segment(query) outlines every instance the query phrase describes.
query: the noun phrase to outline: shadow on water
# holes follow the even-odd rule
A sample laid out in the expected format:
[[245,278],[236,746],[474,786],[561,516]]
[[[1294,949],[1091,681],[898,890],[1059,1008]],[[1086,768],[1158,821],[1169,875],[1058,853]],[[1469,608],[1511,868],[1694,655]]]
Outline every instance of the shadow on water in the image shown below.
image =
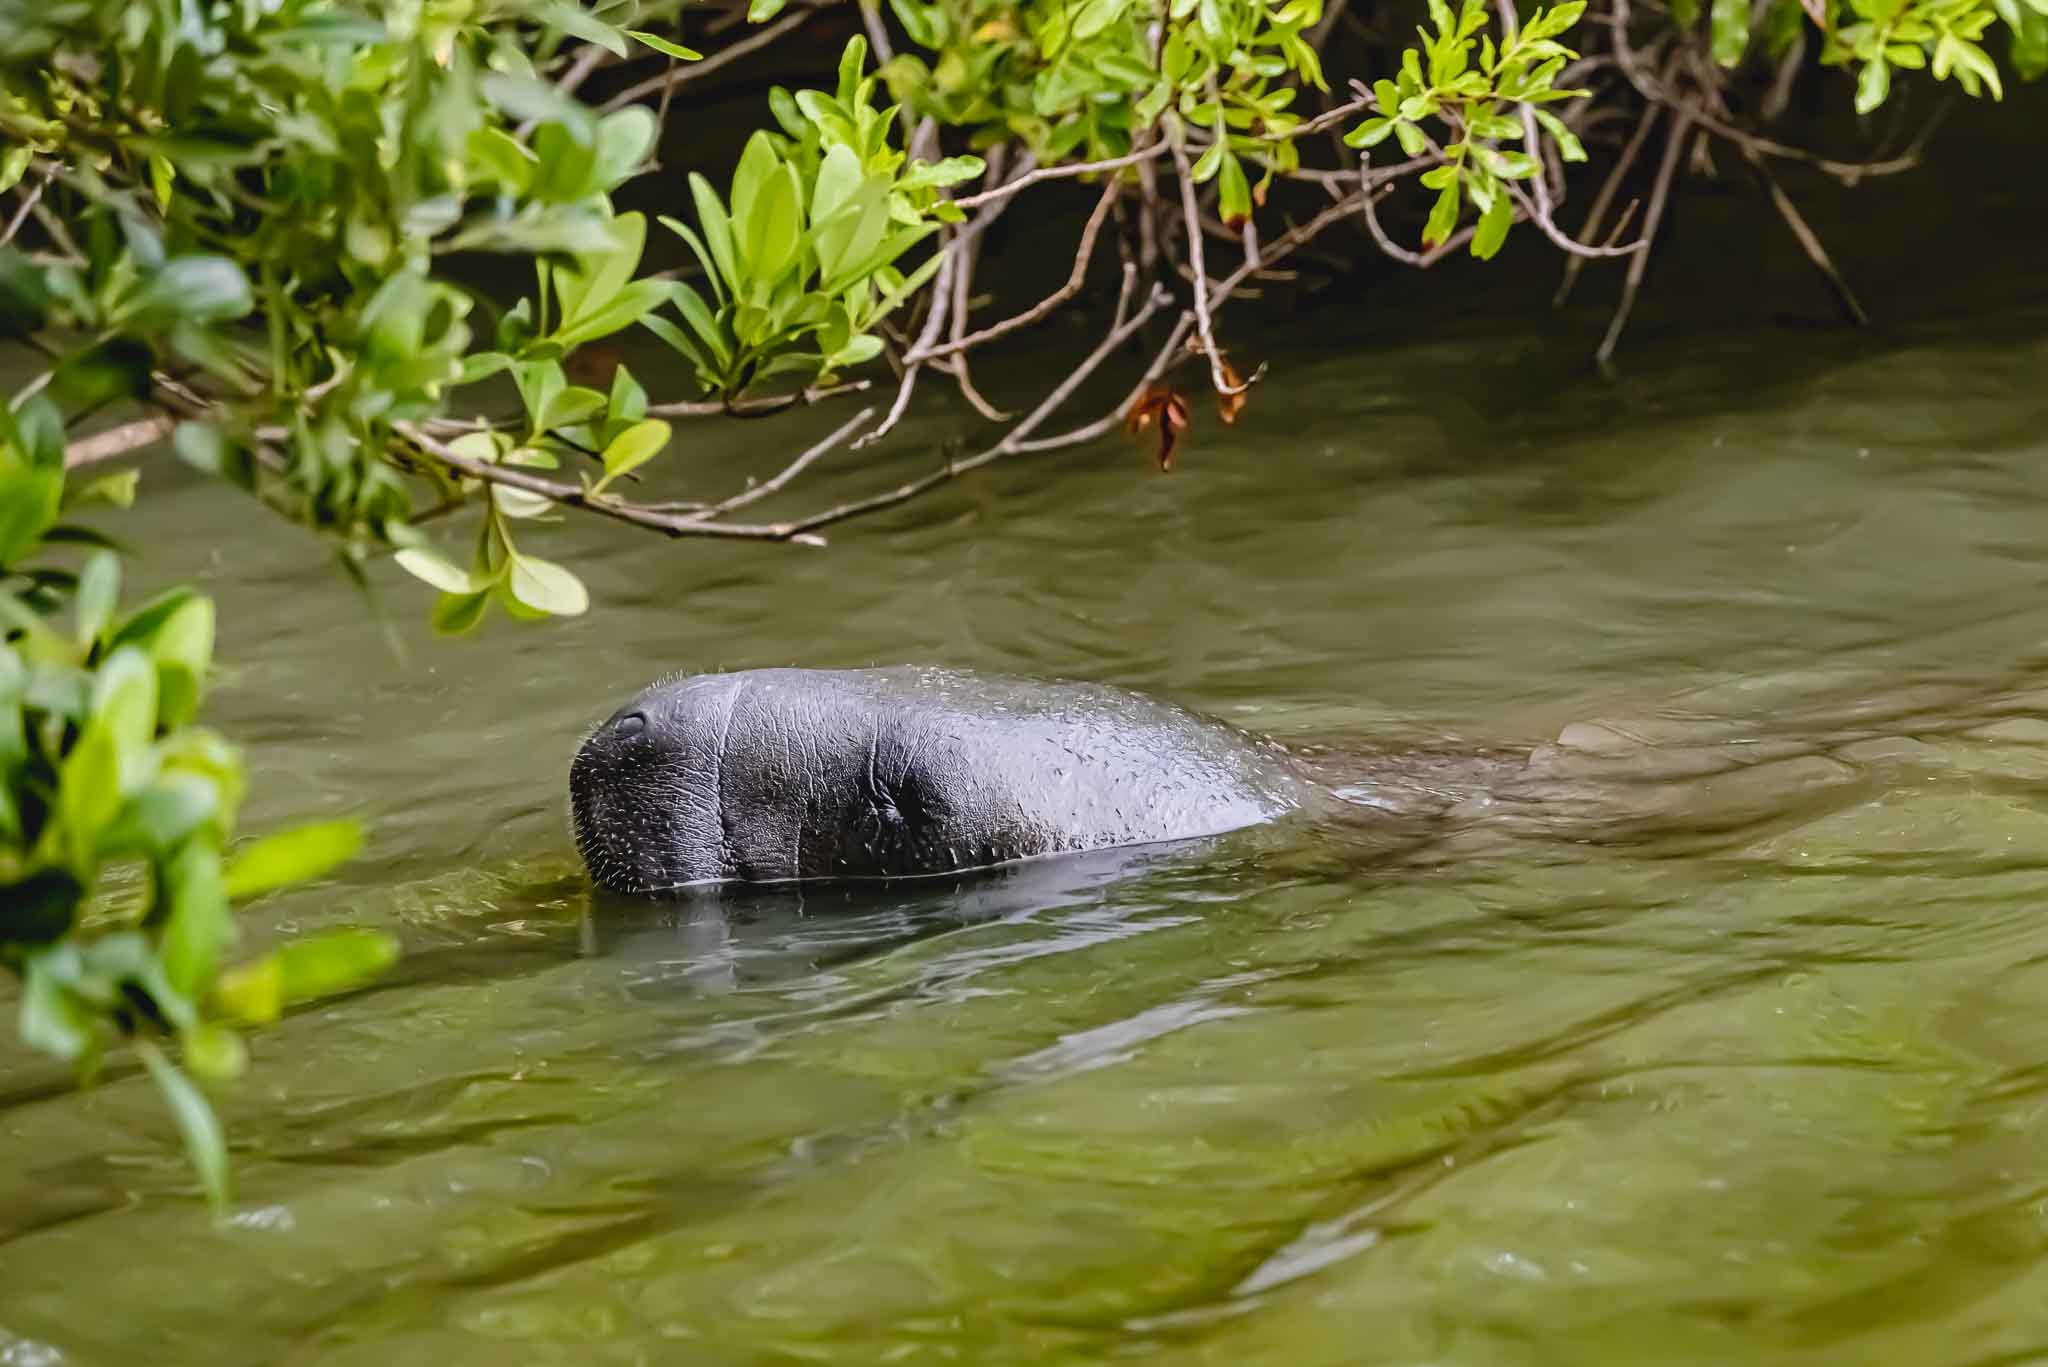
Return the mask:
[[[1074,923],[1102,917],[1140,892],[1146,876],[1198,869],[1217,841],[1199,840],[1036,860],[964,875],[861,883],[732,884],[703,887],[660,901],[594,892],[585,929],[583,948],[618,966],[633,996],[651,999],[674,994],[747,992],[773,987],[797,998],[812,995],[841,970],[864,959],[959,930],[999,923],[1066,924],[1075,934],[1066,947],[1085,947],[1088,932]],[[929,982],[957,982],[975,967],[1002,962],[976,949],[959,962],[942,952],[928,961]]]

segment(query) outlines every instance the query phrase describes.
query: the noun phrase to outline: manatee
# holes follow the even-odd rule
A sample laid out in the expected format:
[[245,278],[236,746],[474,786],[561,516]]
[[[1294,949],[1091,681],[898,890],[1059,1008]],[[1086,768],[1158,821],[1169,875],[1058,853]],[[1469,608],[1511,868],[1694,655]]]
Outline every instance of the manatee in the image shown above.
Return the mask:
[[575,842],[595,882],[615,892],[649,895],[704,884],[895,878],[957,873],[1046,856],[1214,836],[1273,820],[1316,800],[1322,791],[1281,747],[1165,702],[1095,683],[1051,683],[930,668],[899,667],[840,671],[769,669],[670,678],[643,690],[585,737],[570,767]]

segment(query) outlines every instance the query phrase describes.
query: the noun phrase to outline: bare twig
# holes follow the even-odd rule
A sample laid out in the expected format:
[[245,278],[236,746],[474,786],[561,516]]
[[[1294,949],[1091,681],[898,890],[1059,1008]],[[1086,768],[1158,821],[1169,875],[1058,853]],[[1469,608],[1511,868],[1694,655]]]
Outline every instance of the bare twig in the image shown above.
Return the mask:
[[1612,356],[1631,311],[1649,260],[1647,245],[1654,242],[1668,198],[1673,176],[1695,125],[1689,109],[1677,109],[1674,114],[1646,213],[1641,239],[1647,248],[1630,261],[1622,296],[1605,335],[1595,355],[1596,362],[1604,372],[1611,369]]
[[1503,182],[1522,211],[1521,216],[1534,223],[1552,243],[1572,257],[1590,259],[1635,255],[1647,249],[1647,240],[1640,238],[1623,246],[1589,245],[1572,238],[1558,227],[1543,201],[1548,197],[1541,193],[1541,177],[1535,180],[1538,188],[1537,200],[1533,202],[1519,186],[1512,182]]
[[673,402],[651,405],[644,411],[647,417],[669,418],[674,417],[763,416],[817,403],[825,399],[863,392],[872,387],[872,380],[862,379],[822,388],[809,388],[790,394],[741,399],[728,402],[714,400]]
[[765,46],[807,21],[816,11],[810,8],[799,8],[752,34],[696,62],[685,64],[672,64],[669,70],[628,87],[617,94],[600,107],[600,112],[609,113],[628,106],[648,95],[669,90],[702,77],[741,56]]
[[30,206],[34,216],[55,248],[69,260],[76,263],[84,263],[87,259],[61,218],[50,210],[49,206],[39,200]]
[[867,424],[873,417],[876,410],[871,406],[861,410],[845,423],[809,448],[773,477],[719,502],[704,508],[697,516],[704,519],[716,518],[773,494],[781,489],[818,459],[850,438],[857,429]]
[[65,447],[64,462],[66,469],[72,469],[114,458],[151,445],[168,435],[174,425],[170,418],[158,416],[126,423],[69,443]]
[[1007,197],[1042,181],[1098,173],[1149,161],[1167,150],[1163,143],[1154,143],[1120,157],[1085,163],[1077,163],[1035,168],[997,187],[971,195],[958,198],[954,202],[963,208],[971,208],[993,200]]
[[[1444,241],[1421,252],[1415,252],[1393,241],[1378,218],[1374,195],[1369,192],[1356,197],[1355,207],[1361,210],[1370,234],[1383,252],[1395,260],[1419,269],[1430,268],[1459,246],[1469,241],[1476,231],[1476,225],[1470,225],[1452,234]],[[1354,206],[1351,201],[1336,207],[1347,209]]]
[[905,356],[905,363],[913,365],[923,361],[953,355],[1039,321],[1081,290],[1091,262],[1100,230],[1119,191],[1117,181],[1106,182],[1103,193],[1086,223],[1077,251],[1075,264],[1066,282],[1037,304],[996,324],[942,344],[916,347]]
[[[1105,435],[1121,423],[1129,409],[1173,364],[1186,356],[1185,343],[1198,321],[1191,310],[1185,312],[1127,396],[1108,416],[1054,437],[1022,440],[1015,447],[1020,454],[1077,445]],[[1267,267],[1296,251],[1357,209],[1361,195],[1339,201],[1309,220],[1266,244],[1263,257]],[[1219,305],[1262,269],[1247,261],[1214,286],[1212,300]],[[1128,288],[1120,299],[1120,307],[1129,294]]]
[[5,246],[13,240],[28,217],[37,207],[51,179],[51,175],[45,174],[31,187],[22,187],[23,201],[0,235],[0,246]]
[[1899,156],[1880,161],[1860,163],[1838,161],[1746,131],[1704,110],[1698,100],[1686,98],[1645,69],[1641,55],[1631,45],[1627,34],[1632,13],[1629,0],[1615,0],[1610,21],[1618,62],[1623,74],[1644,98],[1686,115],[1687,121],[1714,135],[1760,155],[1809,164],[1851,186],[1866,177],[1900,173],[1919,165],[1920,149],[1929,130],[1923,130],[1921,140]]
[[[581,486],[546,478],[519,467],[500,465],[466,456],[428,434],[416,424],[402,422],[393,427],[413,448],[433,462],[469,478],[534,494],[564,506],[580,508],[674,537],[697,536],[762,540],[801,540],[805,528],[789,523],[767,524],[739,524],[716,521],[714,510],[740,505],[732,501],[693,513],[673,513],[603,495],[591,495]],[[865,412],[835,432],[827,441],[806,451],[793,466],[799,470],[821,456],[868,416]],[[795,473],[788,468],[771,483],[778,489]],[[749,490],[736,498],[746,502],[764,495]]]
[[[1635,163],[1650,130],[1660,116],[1662,107],[1652,103],[1646,109],[1600,189],[1581,229],[1581,234],[1588,240],[1595,238],[1620,186]],[[1560,286],[1553,300],[1554,307],[1563,307],[1584,264],[1584,258],[1570,255],[1566,262]]]
[[[949,321],[950,340],[957,346],[965,337],[965,325],[972,298],[973,274],[979,261],[980,239],[977,235],[968,235],[960,250],[961,254],[953,279],[954,296]],[[956,353],[945,367],[952,374],[963,397],[989,422],[1006,422],[1012,415],[997,409],[979,391],[972,379],[967,355]]]
[[943,326],[951,304],[951,275],[957,264],[956,251],[960,244],[957,239],[942,249],[944,255],[934,281],[928,315],[916,342],[907,353],[897,396],[881,424],[858,440],[856,447],[869,445],[883,437],[895,427],[906,411],[924,362],[917,358],[919,353],[930,351]]
[[591,75],[613,55],[606,49],[595,44],[588,44],[556,84],[557,91],[564,96],[573,95]]
[[1848,316],[1859,326],[1869,326],[1869,316],[1844,278],[1835,266],[1824,246],[1760,156],[1745,147],[1744,156],[1763,180],[1777,210],[1810,260],[1829,282]]
[[894,51],[877,4],[872,0],[860,0],[859,6],[864,27],[877,64],[886,64],[894,59]]
[[[778,526],[785,539],[862,514],[903,503],[943,483],[1005,457],[1028,449],[1028,439],[1114,351],[1148,322],[1171,297],[1156,287],[1122,325],[1110,331],[1087,357],[1056,388],[997,444],[965,460],[949,461],[939,469],[890,490],[845,503]],[[1127,297],[1137,282],[1135,268],[1126,267],[1122,292]]]
[[1214,341],[1209,294],[1209,282],[1206,273],[1202,232],[1192,176],[1181,134],[1177,128],[1170,140],[1178,178],[1193,278],[1193,292],[1198,333],[1203,351],[1208,359],[1212,385],[1216,393],[1224,395],[1242,393],[1249,385],[1244,383],[1232,384],[1226,377],[1221,356]]

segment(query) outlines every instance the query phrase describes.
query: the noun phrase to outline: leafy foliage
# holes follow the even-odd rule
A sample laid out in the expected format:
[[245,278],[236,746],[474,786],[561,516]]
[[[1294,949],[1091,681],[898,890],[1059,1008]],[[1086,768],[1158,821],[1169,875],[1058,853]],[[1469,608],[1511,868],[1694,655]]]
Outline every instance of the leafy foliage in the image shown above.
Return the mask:
[[[239,756],[221,737],[195,724],[214,649],[214,605],[188,589],[175,589],[123,612],[118,557],[96,534],[57,519],[87,501],[132,498],[133,477],[66,487],[61,423],[53,400],[39,395],[0,413],[0,612],[8,642],[0,654],[0,960],[23,981],[19,1026],[22,1039],[90,1074],[113,1040],[134,1041],[171,1107],[212,1198],[226,1200],[226,1149],[203,1095],[151,1040],[175,1036],[189,1072],[217,1082],[240,1074],[247,1055],[236,1026],[273,1020],[286,1000],[351,986],[388,964],[395,947],[384,935],[352,932],[298,941],[222,976],[223,963],[237,936],[230,904],[322,873],[352,855],[361,837],[352,822],[331,823],[276,835],[229,855],[244,784]],[[291,988],[258,1000],[234,982],[286,974]],[[67,547],[86,551],[76,573],[52,561]],[[138,887],[108,876],[132,867],[146,875]]]
[[713,291],[710,301],[685,281],[671,291],[682,327],[656,317],[648,323],[691,364],[706,392],[732,399],[760,380],[793,371],[820,381],[879,356],[884,343],[871,330],[932,277],[941,261],[934,253],[906,275],[896,264],[946,222],[959,222],[962,213],[937,191],[982,174],[979,158],[957,156],[935,164],[913,163],[888,143],[897,110],[872,107],[876,78],[863,75],[867,44],[858,36],[844,50],[836,93],[773,91],[770,103],[783,133],[758,132],[748,141],[724,200],[701,174],[688,179],[698,227],[667,217],[662,221],[688,243]]
[[[1479,64],[1471,64],[1474,37],[1488,22],[1485,0],[1466,0],[1455,21],[1445,0],[1429,0],[1435,34],[1419,31],[1423,45],[1403,51],[1398,77],[1373,84],[1373,104],[1378,113],[1344,137],[1348,146],[1369,150],[1392,135],[1411,158],[1434,146],[1420,121],[1436,119],[1449,131],[1440,149],[1442,164],[1422,174],[1420,183],[1439,192],[1423,234],[1425,244],[1443,243],[1456,228],[1467,199],[1481,213],[1471,249],[1482,260],[1497,254],[1515,220],[1508,184],[1536,177],[1543,167],[1533,152],[1501,149],[1500,141],[1523,141],[1526,126],[1503,106],[1535,106],[1587,93],[1555,88],[1554,83],[1565,63],[1578,54],[1554,40],[1573,26],[1585,10],[1584,0],[1571,0],[1547,11],[1538,9],[1517,35],[1497,50],[1490,34],[1479,39]],[[1586,155],[1578,138],[1553,114],[1536,107],[1531,111],[1566,161],[1583,161]]]

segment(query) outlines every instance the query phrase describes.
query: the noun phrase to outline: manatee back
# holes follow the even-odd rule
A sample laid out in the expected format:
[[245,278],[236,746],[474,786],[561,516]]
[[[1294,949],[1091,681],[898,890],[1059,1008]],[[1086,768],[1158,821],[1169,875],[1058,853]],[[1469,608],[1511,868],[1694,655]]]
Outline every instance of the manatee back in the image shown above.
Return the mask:
[[1212,835],[1271,820],[1303,802],[1308,787],[1280,749],[1172,705],[1102,685],[1045,683],[932,669],[891,668],[847,671],[763,670],[717,677],[732,687],[705,687],[700,696],[730,699],[714,787],[731,876],[752,879],[914,875],[980,867],[1039,855]]

